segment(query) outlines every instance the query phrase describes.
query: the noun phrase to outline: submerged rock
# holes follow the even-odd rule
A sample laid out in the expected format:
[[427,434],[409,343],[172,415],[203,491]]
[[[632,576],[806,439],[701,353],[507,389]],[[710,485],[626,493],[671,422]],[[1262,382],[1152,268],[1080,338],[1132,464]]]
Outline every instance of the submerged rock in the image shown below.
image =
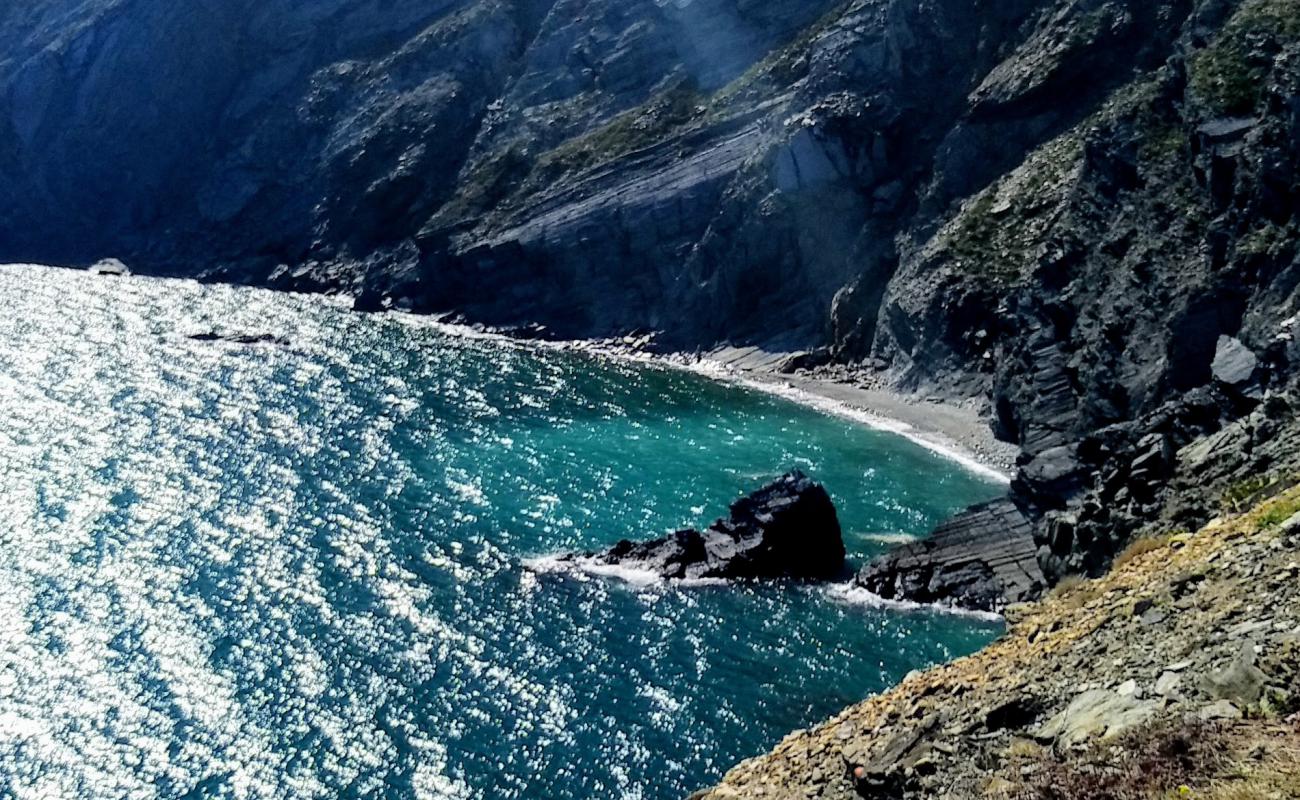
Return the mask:
[[751,578],[831,579],[842,575],[846,553],[835,508],[825,489],[797,469],[732,504],[729,518],[717,520],[705,530],[684,529],[666,537],[636,544],[625,539],[606,552],[567,557],[571,561],[586,557],[604,565],[616,565],[652,572],[666,579]]
[[215,332],[203,332],[188,335],[187,338],[193,341],[208,342],[227,342],[235,344],[248,345],[266,344],[283,346],[290,344],[286,338],[269,333],[253,334],[226,334]]

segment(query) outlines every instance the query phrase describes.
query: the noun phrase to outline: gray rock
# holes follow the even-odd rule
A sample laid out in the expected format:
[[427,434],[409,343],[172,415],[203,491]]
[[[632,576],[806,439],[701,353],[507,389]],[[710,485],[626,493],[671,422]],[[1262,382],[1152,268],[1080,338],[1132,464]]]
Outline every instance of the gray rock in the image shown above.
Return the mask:
[[1257,656],[1255,646],[1248,643],[1237,654],[1228,665],[1207,675],[1203,681],[1203,687],[1208,694],[1218,699],[1233,701],[1247,706],[1259,701],[1268,678],[1256,665]]
[[1258,356],[1235,337],[1220,336],[1211,369],[1215,379],[1227,385],[1236,386],[1249,382],[1258,366]]
[[1062,711],[1047,721],[1033,736],[1041,741],[1055,743],[1058,747],[1069,748],[1095,738],[1105,741],[1113,738],[1145,722],[1154,714],[1156,707],[1154,703],[1142,701],[1131,695],[1125,696],[1113,691],[1094,689],[1081,693]]
[[822,184],[850,177],[850,166],[841,142],[835,139],[824,140],[813,127],[800,126],[777,156],[774,180],[778,189],[787,192],[816,187]]
[[1174,694],[1182,680],[1182,676],[1178,672],[1170,671],[1166,671],[1161,674],[1157,680],[1154,689],[1156,694],[1162,696],[1169,696]]
[[1223,699],[1202,708],[1197,712],[1197,718],[1203,721],[1226,720],[1242,719],[1242,712],[1229,700]]
[[1153,626],[1163,623],[1167,618],[1167,614],[1162,610],[1158,608],[1150,608],[1143,612],[1139,618],[1140,622],[1145,626]]
[[903,546],[873,561],[861,570],[856,579],[857,584],[886,599],[901,599],[927,603],[946,603],[974,609],[995,610],[1009,604],[1034,598],[1045,586],[1028,520],[1010,501],[1000,500],[972,508],[941,525],[926,539]]

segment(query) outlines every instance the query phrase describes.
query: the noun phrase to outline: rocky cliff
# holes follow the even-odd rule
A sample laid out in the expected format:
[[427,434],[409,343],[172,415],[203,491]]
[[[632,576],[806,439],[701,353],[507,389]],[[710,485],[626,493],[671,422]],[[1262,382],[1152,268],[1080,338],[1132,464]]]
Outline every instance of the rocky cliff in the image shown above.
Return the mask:
[[1102,570],[1124,543],[1172,506],[1191,524],[1207,512],[1178,499],[1177,486],[1207,468],[1225,485],[1268,466],[1246,449],[1233,459],[1188,448],[1228,428],[1249,445],[1265,444],[1295,372],[1300,164],[1300,2],[1296,0],[671,0],[207,0],[33,0],[0,8],[0,260],[85,262],[116,255],[138,270],[352,294],[362,308],[405,307],[499,325],[542,324],[554,336],[595,336],[658,329],[663,347],[687,350],[728,342],[816,352],[898,389],[985,403],[994,428],[1024,450],[1013,494],[1045,579]]
[[1294,588],[1300,569],[1294,558],[1300,539],[1300,490],[1292,489],[1196,531],[1142,539],[1105,578],[1062,585],[1042,601],[1012,607],[1007,635],[975,656],[908,677],[898,687],[850,708],[829,721],[788,735],[773,751],[732,768],[718,786],[693,794],[692,800],[831,798],[875,800],[961,798],[1020,800],[1290,799],[1300,796],[1300,600]]

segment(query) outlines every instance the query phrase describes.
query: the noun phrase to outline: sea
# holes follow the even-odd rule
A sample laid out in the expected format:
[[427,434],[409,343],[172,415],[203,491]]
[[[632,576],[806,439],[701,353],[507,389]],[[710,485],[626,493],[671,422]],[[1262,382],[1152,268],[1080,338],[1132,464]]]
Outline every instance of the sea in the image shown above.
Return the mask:
[[991,477],[888,431],[685,370],[479,334],[403,314],[362,315],[335,299],[175,280],[106,276],[38,266],[0,266],[0,796],[15,798],[428,798],[680,800],[783,738],[899,681],[907,672],[969,654],[1000,634],[997,620],[887,603],[846,586],[777,583],[666,585],[641,575],[595,574],[562,567],[556,555],[708,524],[740,496],[795,467],[824,483],[837,505],[852,564],[926,532],[947,515],[1005,490]]

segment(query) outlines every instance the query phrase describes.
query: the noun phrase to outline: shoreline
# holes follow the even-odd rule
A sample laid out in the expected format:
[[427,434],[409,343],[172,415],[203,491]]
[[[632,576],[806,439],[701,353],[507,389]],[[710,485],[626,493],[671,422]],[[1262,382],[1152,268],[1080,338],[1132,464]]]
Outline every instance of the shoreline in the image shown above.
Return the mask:
[[975,410],[954,403],[924,399],[891,390],[866,387],[814,371],[791,374],[780,373],[775,368],[794,353],[774,353],[753,349],[723,348],[702,354],[660,354],[645,350],[642,343],[623,340],[576,340],[546,343],[563,349],[662,365],[772,395],[809,408],[899,436],[992,481],[1008,486],[1019,450],[1015,445],[997,440],[990,426]]
[[822,412],[849,419],[875,429],[895,434],[1001,484],[1010,484],[1017,450],[1013,445],[997,441],[986,423],[973,411],[950,403],[921,400],[894,391],[867,388],[812,374],[784,374],[760,371],[737,371],[721,363],[704,359],[705,368],[698,371],[795,402]]
[[[778,371],[780,364],[798,352],[773,352],[754,347],[739,348],[726,346],[704,353],[657,353],[648,349],[654,336],[595,339],[557,340],[516,335],[509,330],[450,321],[447,316],[394,309],[381,313],[406,322],[439,328],[452,335],[495,338],[522,346],[538,346],[643,362],[686,371],[778,397],[809,408],[899,436],[992,481],[1003,485],[1010,484],[1019,448],[995,438],[988,423],[973,409],[951,402],[922,398],[891,390],[861,386],[852,374],[831,375],[805,370],[790,375]],[[283,294],[313,296],[340,307],[351,306],[351,296],[265,290]],[[194,279],[139,275],[127,271],[111,278],[190,281]],[[47,268],[51,265],[15,263],[2,266]],[[87,269],[70,268],[103,277]]]
[[881,388],[870,388],[851,381],[854,376],[818,374],[815,370],[789,374],[776,371],[780,364],[798,352],[771,352],[755,348],[724,347],[702,353],[650,351],[653,335],[612,339],[553,339],[515,335],[510,330],[464,324],[442,317],[402,311],[383,312],[417,324],[439,328],[452,335],[495,338],[524,347],[538,347],[637,362],[690,372],[704,377],[772,395],[826,414],[837,416],[880,431],[895,434],[996,483],[1008,486],[1012,478],[1019,447],[996,439],[988,422],[970,407],[938,399],[929,399]]

